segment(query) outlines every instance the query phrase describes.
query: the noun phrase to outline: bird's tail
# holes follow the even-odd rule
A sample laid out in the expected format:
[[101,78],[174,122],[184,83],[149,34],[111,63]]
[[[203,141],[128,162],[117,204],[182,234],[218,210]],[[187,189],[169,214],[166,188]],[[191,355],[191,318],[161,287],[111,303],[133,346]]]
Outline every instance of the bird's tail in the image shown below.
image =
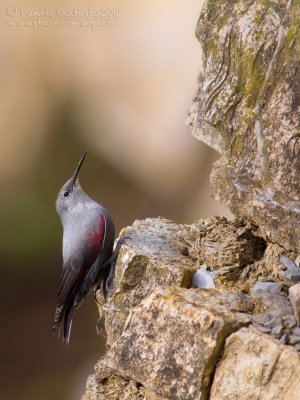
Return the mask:
[[54,318],[52,328],[53,333],[55,333],[58,329],[58,335],[59,337],[60,330],[60,326],[64,313],[64,308],[62,305],[61,307],[57,307],[56,309]]
[[67,306],[67,308],[63,307],[57,307],[54,318],[52,328],[54,334],[57,330],[58,332],[58,337],[60,334],[60,327],[63,319],[64,319],[63,326],[63,340],[65,344],[69,344],[72,324],[72,320],[75,312],[78,306],[74,305],[73,301]]
[[73,302],[69,304],[65,311],[64,316],[63,336],[63,340],[65,344],[69,344],[73,317],[78,306],[76,306]]

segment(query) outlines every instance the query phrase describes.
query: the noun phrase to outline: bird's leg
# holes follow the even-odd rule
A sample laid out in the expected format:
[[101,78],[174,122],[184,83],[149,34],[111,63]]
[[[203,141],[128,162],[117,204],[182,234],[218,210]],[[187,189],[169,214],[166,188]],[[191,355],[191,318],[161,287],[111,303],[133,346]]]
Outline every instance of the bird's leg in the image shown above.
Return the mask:
[[296,157],[295,156],[295,148],[298,143],[300,139],[300,134],[298,133],[294,135],[290,138],[289,138],[288,142],[288,146],[289,146],[291,141],[293,140],[294,142],[292,146],[292,158]]
[[105,302],[107,300],[109,293],[112,289],[115,271],[115,268],[120,249],[122,245],[126,243],[126,240],[131,240],[131,238],[130,237],[122,236],[124,237],[120,238],[111,256],[104,265],[108,267],[107,268],[108,272],[104,278],[103,283],[103,288]]
[[99,284],[95,287],[94,292],[94,299],[96,303],[100,304],[97,298],[97,295],[96,294],[99,289],[100,289],[101,283],[102,282],[98,283]]

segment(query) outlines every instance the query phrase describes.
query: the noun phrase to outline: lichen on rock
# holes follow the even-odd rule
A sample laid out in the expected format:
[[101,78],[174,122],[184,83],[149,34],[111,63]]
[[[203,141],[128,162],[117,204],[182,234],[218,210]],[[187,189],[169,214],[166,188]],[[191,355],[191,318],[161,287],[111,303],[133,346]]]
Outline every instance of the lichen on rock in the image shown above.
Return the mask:
[[260,227],[264,237],[280,244],[287,249],[297,251],[300,239],[300,228],[298,223],[300,214],[300,187],[299,183],[300,163],[299,154],[300,134],[299,68],[300,56],[300,12],[299,1],[288,1],[282,0],[275,2],[258,0],[244,1],[207,0],[204,5],[197,27],[197,36],[201,43],[203,52],[203,68],[200,74],[197,91],[187,121],[193,135],[218,151],[222,155],[213,168],[211,179],[211,190],[214,197],[229,207],[234,214],[250,220]]

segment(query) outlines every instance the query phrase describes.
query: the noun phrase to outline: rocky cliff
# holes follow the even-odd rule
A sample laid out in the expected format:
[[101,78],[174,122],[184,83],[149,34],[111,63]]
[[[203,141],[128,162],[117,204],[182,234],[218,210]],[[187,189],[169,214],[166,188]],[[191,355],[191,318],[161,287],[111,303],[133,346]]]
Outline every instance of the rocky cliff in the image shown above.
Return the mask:
[[298,247],[300,236],[299,214],[300,210],[299,111],[300,1],[229,0],[207,0],[198,21],[197,34],[203,48],[203,61],[196,95],[187,120],[193,135],[220,152],[220,158],[214,167],[211,178],[212,195],[227,204],[237,217],[235,221],[214,217],[187,225],[179,225],[163,218],[140,220],[121,232],[120,237],[125,237],[116,265],[114,285],[105,304],[100,290],[96,293],[99,312],[98,330],[107,335],[107,352],[96,366],[96,372],[88,378],[84,400],[166,399],[183,400],[269,400],[273,399],[296,400],[300,398],[300,326],[300,255]]

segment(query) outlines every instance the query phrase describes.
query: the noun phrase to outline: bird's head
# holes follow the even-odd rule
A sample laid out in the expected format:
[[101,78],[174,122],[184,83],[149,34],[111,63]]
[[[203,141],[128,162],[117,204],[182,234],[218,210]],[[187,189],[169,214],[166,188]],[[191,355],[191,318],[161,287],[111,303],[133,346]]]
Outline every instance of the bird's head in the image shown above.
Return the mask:
[[83,163],[86,156],[87,152],[82,156],[73,174],[70,179],[68,179],[59,192],[56,202],[56,208],[57,212],[61,217],[67,212],[73,209],[80,200],[85,195],[81,187],[79,182],[78,175]]

